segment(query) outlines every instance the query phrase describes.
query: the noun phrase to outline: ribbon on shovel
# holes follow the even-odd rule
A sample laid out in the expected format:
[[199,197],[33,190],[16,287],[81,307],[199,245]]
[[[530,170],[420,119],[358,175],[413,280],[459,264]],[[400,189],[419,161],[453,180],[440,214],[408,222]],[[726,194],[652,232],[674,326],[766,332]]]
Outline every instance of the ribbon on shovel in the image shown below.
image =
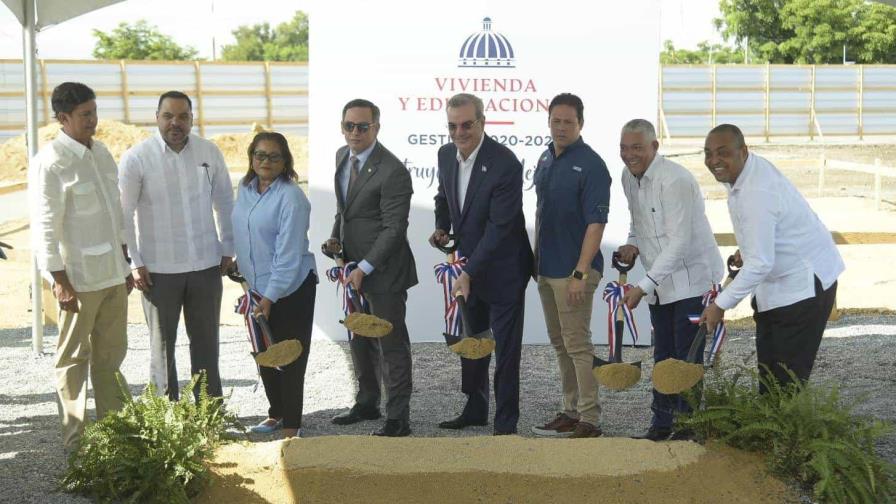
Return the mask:
[[[336,283],[337,295],[341,286],[342,290],[342,307],[343,311],[346,316],[354,312],[353,305],[350,298],[353,294],[358,301],[361,313],[365,313],[369,312],[369,303],[362,293],[357,291],[349,284],[344,284],[344,279],[348,277],[352,271],[358,267],[357,262],[348,262],[344,267],[334,266],[326,271],[326,275],[329,280]],[[352,331],[347,331],[349,340],[353,337]]]
[[462,335],[462,326],[461,315],[456,298],[452,294],[454,283],[461,274],[467,261],[466,257],[459,257],[456,261],[440,263],[434,266],[434,274],[437,281],[442,287],[445,307],[445,314],[446,334],[459,337]]
[[615,354],[615,321],[618,309],[622,308],[624,317],[624,325],[628,327],[629,332],[636,344],[638,340],[638,333],[633,314],[630,308],[621,302],[624,293],[633,287],[629,284],[621,285],[616,281],[609,281],[603,293],[603,299],[608,303],[608,335],[609,359],[612,361]]

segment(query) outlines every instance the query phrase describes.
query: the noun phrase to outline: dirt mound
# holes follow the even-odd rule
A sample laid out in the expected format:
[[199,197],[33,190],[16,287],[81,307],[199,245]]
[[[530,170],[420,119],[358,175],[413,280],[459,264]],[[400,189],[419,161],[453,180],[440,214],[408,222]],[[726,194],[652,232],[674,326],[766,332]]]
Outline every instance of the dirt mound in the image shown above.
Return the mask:
[[[111,120],[100,120],[97,126],[96,139],[105,144],[117,162],[124,152],[132,146],[150,136],[148,131],[134,126]],[[8,140],[0,145],[0,181],[20,182],[26,180],[27,162],[27,150],[25,136],[24,134]],[[38,129],[39,146],[42,146],[56,137],[60,128],[57,122]]]
[[760,458],[717,445],[706,448],[691,442],[653,442],[623,438],[606,438],[573,440],[533,439],[517,437],[413,438],[389,439],[366,436],[329,436],[281,442],[227,445],[220,450],[212,467],[212,482],[196,503],[327,502],[409,503],[442,501],[437,496],[451,496],[450,502],[560,502],[775,503],[799,501],[784,484],[766,475]]
[[[105,144],[117,162],[126,150],[147,138],[153,133],[149,130],[112,120],[99,120],[95,138]],[[24,134],[8,140],[0,145],[0,182],[24,182],[27,177],[27,149]],[[229,169],[238,172],[248,169],[247,149],[258,128],[253,124],[253,131],[245,133],[217,135],[210,138],[221,150]],[[302,180],[307,180],[307,138],[286,134],[293,155],[295,168]],[[39,128],[39,145],[42,146],[56,137],[60,127],[58,122]],[[198,128],[194,128],[194,132],[198,132]]]

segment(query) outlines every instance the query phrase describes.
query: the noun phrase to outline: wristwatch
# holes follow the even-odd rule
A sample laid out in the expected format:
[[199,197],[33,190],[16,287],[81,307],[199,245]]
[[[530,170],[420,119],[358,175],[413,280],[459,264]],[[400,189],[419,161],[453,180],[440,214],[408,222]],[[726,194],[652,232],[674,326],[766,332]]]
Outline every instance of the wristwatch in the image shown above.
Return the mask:
[[574,270],[571,275],[572,278],[579,280],[587,280],[588,276],[588,273],[586,273],[576,270]]

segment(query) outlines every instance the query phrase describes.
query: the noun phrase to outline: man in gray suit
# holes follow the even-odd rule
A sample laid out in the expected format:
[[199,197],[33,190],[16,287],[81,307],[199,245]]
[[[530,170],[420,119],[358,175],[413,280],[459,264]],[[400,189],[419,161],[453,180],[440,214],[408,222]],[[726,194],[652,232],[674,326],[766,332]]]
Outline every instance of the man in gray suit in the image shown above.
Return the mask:
[[415,262],[407,240],[408,217],[413,190],[411,178],[403,163],[376,140],[379,127],[380,109],[370,101],[355,98],[343,107],[341,127],[347,144],[336,152],[335,190],[337,201],[337,212],[331,238],[324,244],[325,250],[340,242],[345,259],[359,264],[346,279],[357,289],[361,290],[369,303],[371,313],[392,323],[393,331],[381,339],[356,336],[351,339],[350,346],[358,388],[355,403],[349,411],[333,418],[333,424],[342,425],[380,418],[380,380],[386,388],[386,423],[374,435],[396,437],[409,435],[409,402],[412,389],[412,368],[410,344],[405,320],[407,289],[417,284]]

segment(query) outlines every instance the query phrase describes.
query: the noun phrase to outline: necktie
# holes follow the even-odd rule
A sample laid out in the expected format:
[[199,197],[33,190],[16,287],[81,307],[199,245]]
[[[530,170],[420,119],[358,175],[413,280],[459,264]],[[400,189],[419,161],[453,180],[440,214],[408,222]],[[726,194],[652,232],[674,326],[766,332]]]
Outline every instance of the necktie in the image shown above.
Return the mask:
[[360,168],[359,163],[359,159],[355,156],[350,156],[350,173],[348,185],[348,188],[346,192],[346,196],[348,196],[357,179],[359,175]]

